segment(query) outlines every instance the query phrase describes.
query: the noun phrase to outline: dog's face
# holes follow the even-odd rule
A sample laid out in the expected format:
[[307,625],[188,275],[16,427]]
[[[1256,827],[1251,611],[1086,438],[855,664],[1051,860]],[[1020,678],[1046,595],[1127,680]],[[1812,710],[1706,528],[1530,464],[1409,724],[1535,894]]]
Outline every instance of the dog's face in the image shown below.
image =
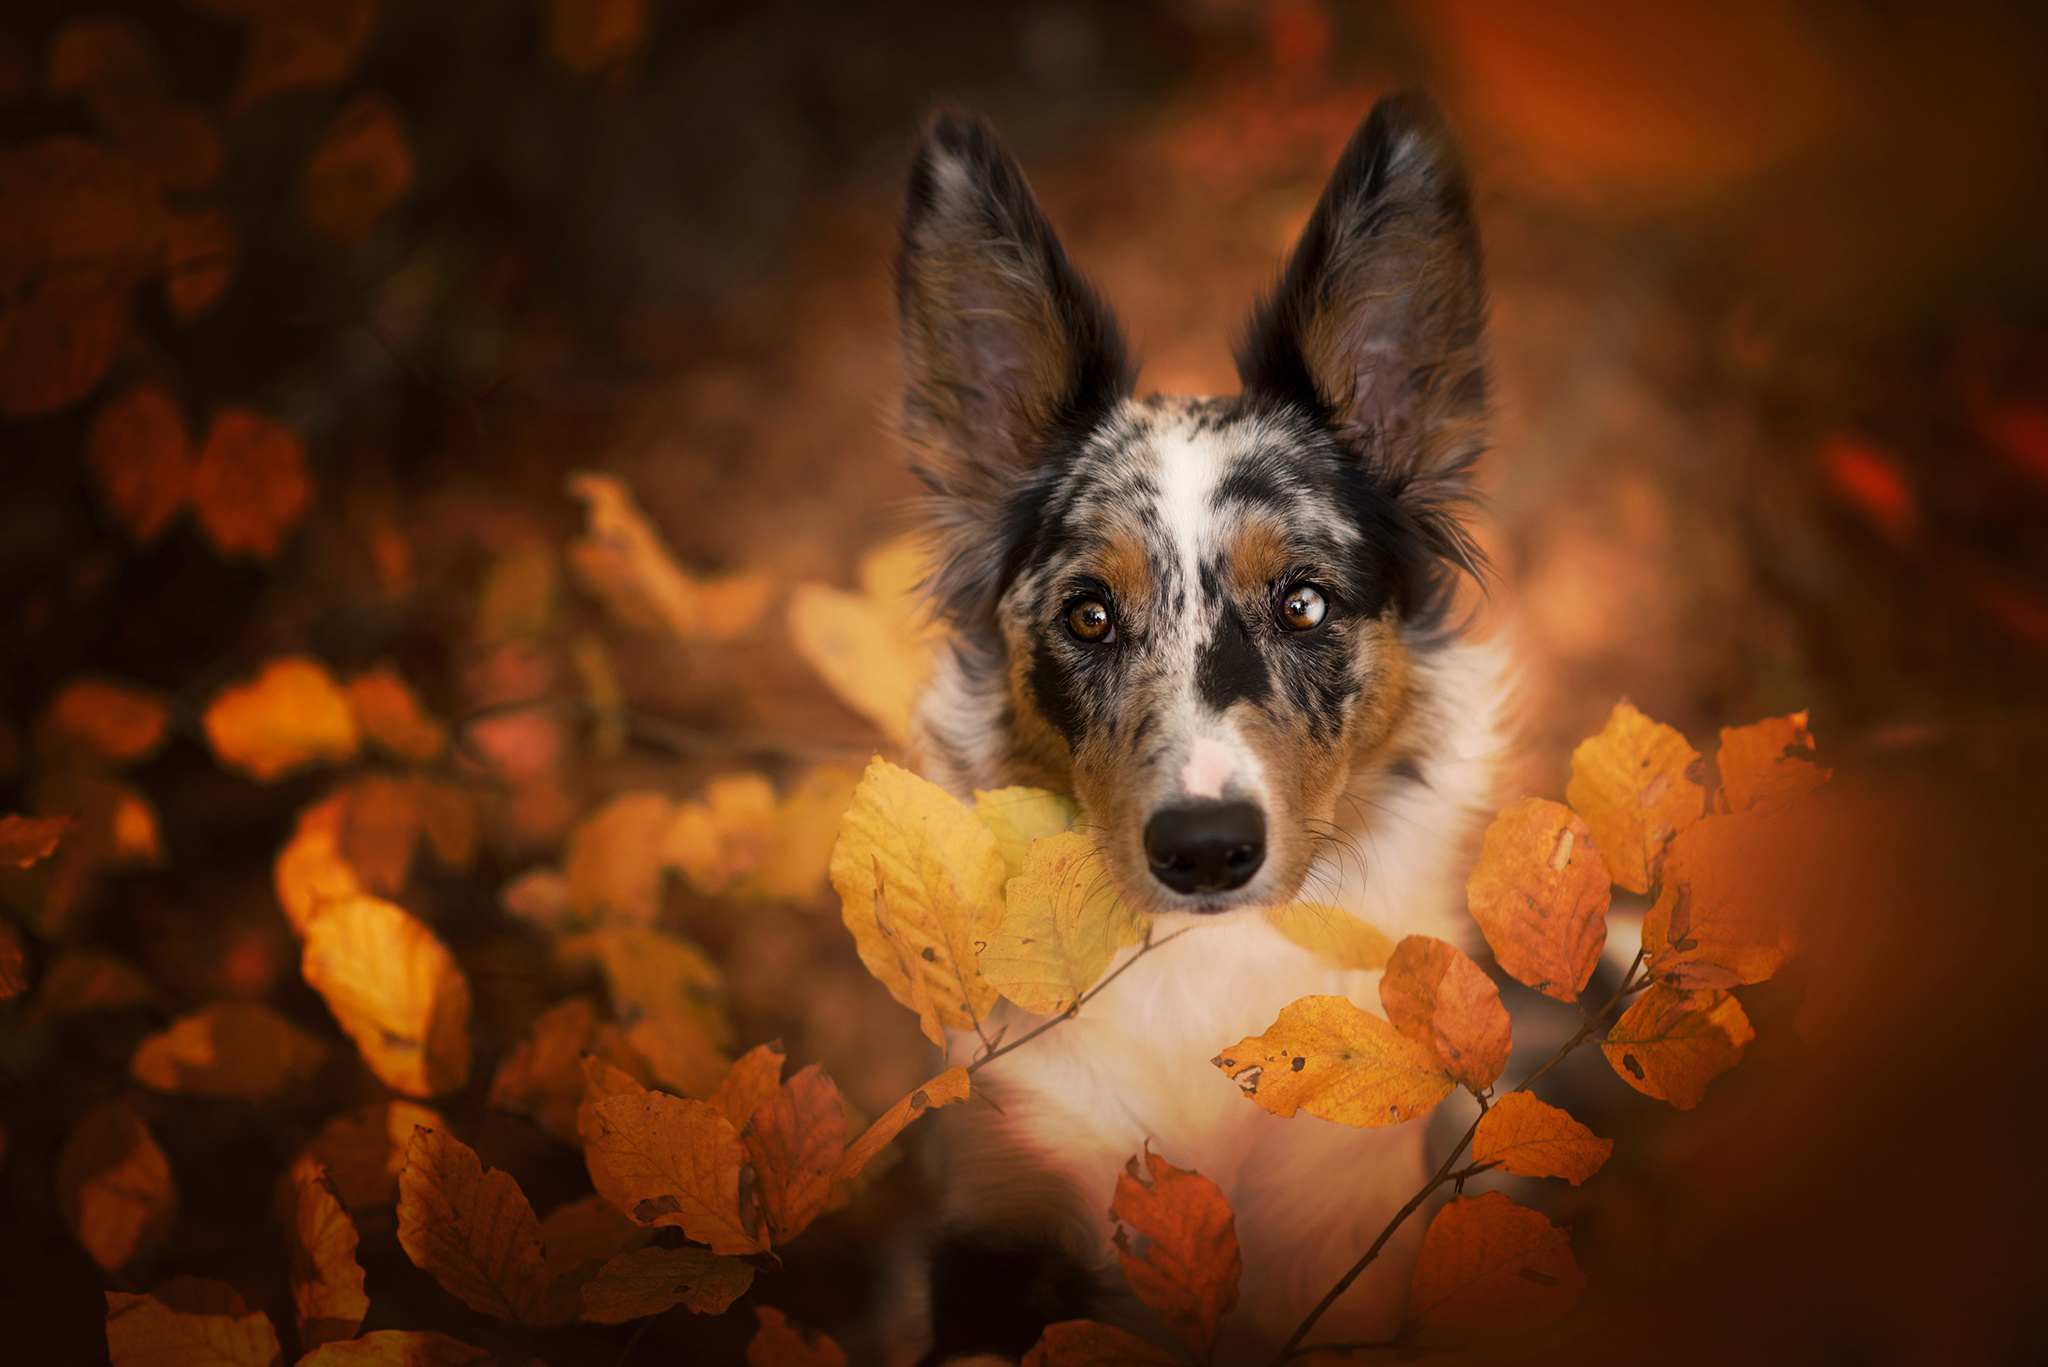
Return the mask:
[[1485,396],[1477,351],[1484,300],[1466,190],[1448,134],[1427,102],[1404,96],[1382,104],[1352,142],[1275,291],[1256,311],[1238,358],[1245,392],[1226,400],[1129,399],[1129,370],[1114,321],[1070,267],[1017,169],[979,124],[943,118],[930,129],[913,175],[898,278],[910,377],[906,417],[935,497],[941,564],[933,589],[957,631],[963,663],[1006,697],[1005,778],[1074,791],[1123,898],[1146,911],[1219,911],[1294,897],[1358,763],[1380,754],[1405,708],[1413,642],[1440,619],[1452,570],[1474,562],[1455,515],[1464,470],[1479,449]]

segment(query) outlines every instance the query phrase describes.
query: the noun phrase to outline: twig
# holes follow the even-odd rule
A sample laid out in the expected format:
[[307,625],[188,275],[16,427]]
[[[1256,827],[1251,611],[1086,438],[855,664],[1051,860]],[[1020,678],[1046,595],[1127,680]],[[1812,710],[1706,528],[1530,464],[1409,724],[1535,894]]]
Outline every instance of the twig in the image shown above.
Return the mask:
[[1080,996],[1064,1011],[1016,1039],[985,1052],[965,1069],[971,1075],[986,1065],[1028,1043],[1057,1026],[1075,1017],[1083,1006],[1097,997],[1128,969],[1153,951],[1199,927],[1189,926],[1155,941],[1149,935],[1138,952]]

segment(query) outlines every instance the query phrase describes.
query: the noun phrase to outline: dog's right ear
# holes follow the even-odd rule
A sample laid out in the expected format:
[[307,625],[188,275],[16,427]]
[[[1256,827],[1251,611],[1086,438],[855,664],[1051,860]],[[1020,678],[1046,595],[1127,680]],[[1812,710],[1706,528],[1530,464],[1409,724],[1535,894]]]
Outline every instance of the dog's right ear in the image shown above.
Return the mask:
[[1062,450],[1129,393],[1134,377],[1113,315],[1070,264],[1018,166],[978,119],[942,113],[927,126],[910,175],[897,264],[897,296],[906,367],[904,433],[918,447],[917,472],[934,494],[940,543],[935,596],[957,620],[991,609],[1019,532],[1016,507]]

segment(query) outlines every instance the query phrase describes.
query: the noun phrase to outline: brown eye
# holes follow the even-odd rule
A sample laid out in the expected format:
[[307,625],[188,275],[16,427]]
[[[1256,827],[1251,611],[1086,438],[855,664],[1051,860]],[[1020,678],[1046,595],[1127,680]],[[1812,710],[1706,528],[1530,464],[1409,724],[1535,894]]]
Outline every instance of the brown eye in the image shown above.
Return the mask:
[[1075,603],[1069,608],[1066,618],[1068,629],[1077,640],[1087,643],[1102,643],[1114,639],[1114,623],[1107,606],[1098,600],[1086,599]]
[[1288,590],[1283,599],[1281,609],[1283,621],[1288,629],[1296,631],[1307,631],[1321,624],[1326,614],[1326,602],[1319,590],[1307,585],[1296,585]]

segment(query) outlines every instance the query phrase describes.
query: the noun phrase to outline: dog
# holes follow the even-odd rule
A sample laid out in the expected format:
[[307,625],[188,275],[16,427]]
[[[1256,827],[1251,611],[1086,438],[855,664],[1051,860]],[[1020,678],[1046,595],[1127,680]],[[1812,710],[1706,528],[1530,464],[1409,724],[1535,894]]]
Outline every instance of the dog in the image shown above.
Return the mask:
[[[905,365],[903,427],[929,498],[933,605],[950,630],[916,720],[914,745],[926,775],[956,794],[1022,783],[1074,794],[1116,892],[1163,931],[1202,927],[1159,948],[1074,1017],[976,1075],[988,1100],[946,1121],[944,1203],[929,1260],[929,1361],[1023,1356],[1050,1322],[1090,1317],[1158,1333],[1121,1286],[1107,1213],[1117,1173],[1144,1147],[1221,1184],[1242,1242],[1242,1295],[1216,1360],[1270,1354],[1424,1181],[1424,1124],[1369,1130],[1265,1113],[1210,1061],[1222,1048],[1268,1028],[1285,1004],[1309,994],[1341,994],[1377,1011],[1377,974],[1340,968],[1282,936],[1255,910],[1310,895],[1387,931],[1455,937],[1470,852],[1499,795],[1508,687],[1502,653],[1454,621],[1457,581],[1486,571],[1468,530],[1470,468],[1486,443],[1485,282],[1467,180],[1457,144],[1433,102],[1412,91],[1380,101],[1350,141],[1273,289],[1255,306],[1235,354],[1243,392],[1230,398],[1133,397],[1134,369],[1117,320],[1069,261],[1018,166],[981,121],[949,112],[929,122],[910,173],[895,279]],[[1322,1323],[1319,1339],[1374,1340],[1396,1329],[1420,1229],[1412,1220]],[[991,1027],[1020,1033],[1038,1020],[1005,1005]],[[950,1051],[963,1064],[981,1047],[971,1035]]]

